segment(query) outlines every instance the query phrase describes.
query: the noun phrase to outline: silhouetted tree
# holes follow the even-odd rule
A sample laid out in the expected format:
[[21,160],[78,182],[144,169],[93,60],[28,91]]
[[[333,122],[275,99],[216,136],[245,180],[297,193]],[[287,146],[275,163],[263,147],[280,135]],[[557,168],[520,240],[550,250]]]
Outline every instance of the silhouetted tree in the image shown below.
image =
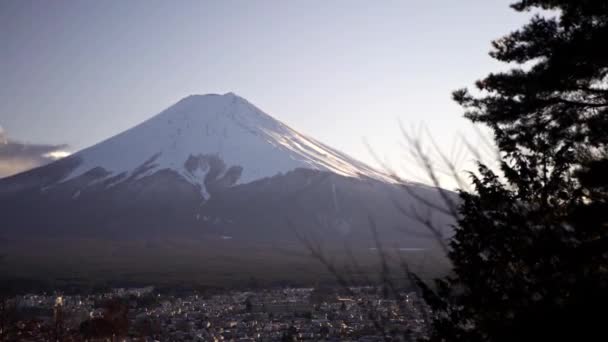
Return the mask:
[[[11,300],[17,293],[13,285],[3,280],[0,283],[0,341],[10,341],[16,339],[13,335],[15,332],[15,328],[18,318],[16,304],[14,300]],[[0,254],[0,262],[4,262],[4,256]]]
[[251,297],[247,297],[245,301],[245,308],[246,312],[252,312],[253,308],[253,305]]
[[2,293],[0,295],[0,341],[5,341],[9,340],[13,329],[12,329],[15,322],[15,312],[14,307],[7,296]]
[[286,332],[284,332],[281,338],[281,341],[286,342],[294,341],[298,341],[298,330],[295,326],[291,325]]
[[128,333],[129,324],[128,315],[128,305],[121,300],[116,298],[107,300],[103,304],[104,311],[102,317],[93,318],[93,319],[82,322],[80,326],[80,333],[86,338],[104,338],[124,336]]
[[449,256],[454,266],[453,275],[437,281],[437,287],[433,289],[424,286],[425,298],[434,310],[433,341],[454,341],[594,340],[608,337],[605,331],[605,312],[608,302],[608,0],[523,0],[511,5],[517,11],[542,10],[524,27],[494,42],[491,56],[497,60],[520,65],[509,71],[489,75],[476,83],[478,93],[461,90],[454,92],[454,99],[466,109],[465,118],[490,127],[500,154],[500,171],[479,163],[478,173],[471,174],[473,192],[460,192],[461,202],[454,236],[449,247]]

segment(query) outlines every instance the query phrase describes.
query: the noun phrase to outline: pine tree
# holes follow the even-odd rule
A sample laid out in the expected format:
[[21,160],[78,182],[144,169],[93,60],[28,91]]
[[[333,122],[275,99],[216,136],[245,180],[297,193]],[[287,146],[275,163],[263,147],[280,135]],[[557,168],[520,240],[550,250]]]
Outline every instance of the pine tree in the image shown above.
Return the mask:
[[434,310],[432,341],[509,341],[608,340],[608,333],[605,328],[608,297],[608,0],[524,0],[511,5],[517,11],[540,10],[529,23],[520,29],[494,42],[490,55],[499,61],[514,63],[516,67],[506,72],[491,74],[476,83],[477,91],[457,90],[453,98],[466,109],[465,118],[490,127],[500,154],[500,171],[479,164],[478,173],[471,174],[474,191],[459,193],[462,200],[449,255],[455,270],[449,277],[438,280],[436,289],[425,288],[425,298]]

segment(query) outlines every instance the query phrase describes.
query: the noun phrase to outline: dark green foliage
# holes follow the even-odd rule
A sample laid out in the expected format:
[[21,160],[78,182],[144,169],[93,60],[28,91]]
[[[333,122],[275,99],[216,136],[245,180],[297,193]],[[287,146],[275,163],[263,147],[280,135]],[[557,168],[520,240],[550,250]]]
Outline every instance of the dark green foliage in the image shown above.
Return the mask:
[[608,302],[608,0],[537,0],[519,2],[511,6],[518,11],[542,8],[550,11],[536,16],[524,27],[494,42],[491,56],[498,60],[520,65],[510,71],[492,74],[477,82],[478,93],[458,89],[453,98],[465,108],[467,119],[490,126],[500,153],[500,173],[480,163],[477,173],[471,175],[474,192],[460,192],[462,203],[449,255],[454,265],[454,274],[438,281],[436,290],[424,289],[427,301],[435,311],[433,341],[509,341],[608,340],[608,333],[605,329]]

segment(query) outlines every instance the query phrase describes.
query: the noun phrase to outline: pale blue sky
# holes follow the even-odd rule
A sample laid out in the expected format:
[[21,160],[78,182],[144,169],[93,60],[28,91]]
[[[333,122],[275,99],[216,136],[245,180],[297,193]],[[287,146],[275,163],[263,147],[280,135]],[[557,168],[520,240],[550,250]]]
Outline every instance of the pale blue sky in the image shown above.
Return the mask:
[[0,124],[13,139],[37,143],[68,144],[75,150],[88,146],[137,124],[189,94],[234,92],[296,129],[367,162],[373,160],[362,141],[365,137],[381,156],[396,160],[400,154],[398,119],[407,125],[424,122],[433,132],[441,146],[449,149],[458,132],[470,132],[459,107],[451,101],[451,90],[467,85],[500,66],[487,55],[491,41],[521,26],[528,18],[507,7],[514,0],[338,1],[43,1],[3,0],[0,5]]

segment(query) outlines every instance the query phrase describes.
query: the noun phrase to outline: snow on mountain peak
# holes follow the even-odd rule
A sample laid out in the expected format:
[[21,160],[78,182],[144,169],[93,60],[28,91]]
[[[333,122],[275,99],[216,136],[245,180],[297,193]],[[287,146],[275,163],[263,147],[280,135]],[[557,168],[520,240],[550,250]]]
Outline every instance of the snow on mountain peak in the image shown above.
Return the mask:
[[202,195],[208,197],[204,181],[206,176],[218,161],[221,165],[220,171],[225,174],[230,172],[235,184],[242,184],[287,172],[299,168],[327,171],[350,177],[367,177],[384,180],[389,180],[385,175],[354,159],[296,131],[265,113],[244,99],[232,93],[220,94],[190,95],[148,120],[124,132],[75,154],[81,160],[80,164],[64,181],[77,177],[94,168],[101,167],[110,173],[107,177],[117,177],[119,182],[129,179],[143,177],[164,169],[173,170],[189,181],[200,186]]

